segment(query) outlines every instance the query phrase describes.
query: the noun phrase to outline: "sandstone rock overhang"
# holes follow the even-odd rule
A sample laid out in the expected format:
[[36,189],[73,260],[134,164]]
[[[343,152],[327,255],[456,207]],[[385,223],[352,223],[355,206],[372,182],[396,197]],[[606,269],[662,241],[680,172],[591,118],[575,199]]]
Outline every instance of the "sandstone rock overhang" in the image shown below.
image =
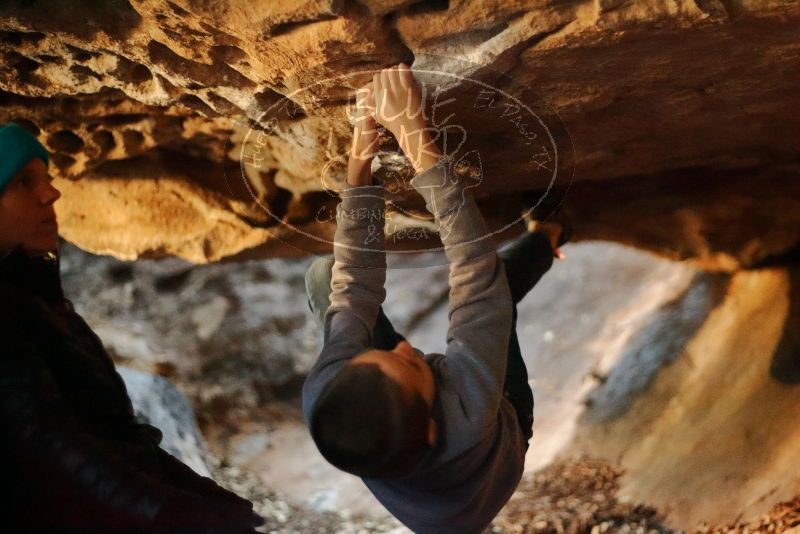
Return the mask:
[[[200,263],[254,257],[295,256],[330,251],[334,227],[329,215],[344,177],[343,157],[350,142],[347,99],[369,78],[368,71],[407,61],[420,73],[445,72],[453,75],[443,94],[452,102],[482,175],[475,193],[499,240],[516,232],[521,199],[538,198],[551,183],[537,175],[536,150],[520,132],[518,115],[502,105],[477,110],[475,92],[489,86],[510,101],[523,102],[533,93],[553,137],[541,147],[560,149],[559,180],[549,194],[564,195],[575,224],[575,239],[610,239],[676,259],[691,259],[704,269],[729,271],[775,261],[797,252],[800,239],[800,4],[790,0],[748,0],[539,2],[452,0],[448,2],[345,0],[246,3],[137,0],[98,3],[85,0],[67,3],[11,2],[0,8],[0,121],[13,120],[34,131],[53,153],[52,171],[64,195],[57,205],[63,237],[85,249],[126,259],[175,255]],[[388,248],[436,247],[436,240],[417,197],[397,187],[393,214],[397,232],[410,232],[412,241],[391,240]],[[406,183],[410,169],[387,137],[376,175]]]

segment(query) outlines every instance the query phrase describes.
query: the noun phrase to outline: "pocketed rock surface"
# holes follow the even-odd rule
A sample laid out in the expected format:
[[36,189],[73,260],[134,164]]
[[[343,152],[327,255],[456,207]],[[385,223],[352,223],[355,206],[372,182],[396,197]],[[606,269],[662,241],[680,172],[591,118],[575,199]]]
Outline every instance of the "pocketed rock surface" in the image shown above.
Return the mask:
[[[676,259],[691,259],[704,269],[731,271],[786,254],[800,241],[798,144],[800,96],[800,4],[792,0],[575,1],[461,0],[426,2],[411,0],[301,0],[278,2],[123,0],[108,2],[77,0],[70,2],[5,2],[0,8],[0,121],[14,120],[33,131],[53,154],[52,171],[65,195],[57,208],[63,236],[85,249],[126,259],[177,256],[202,264],[226,258],[296,256],[330,251],[334,225],[330,212],[344,180],[351,135],[348,101],[375,70],[406,61],[428,91],[427,109],[433,124],[448,128],[451,153],[473,185],[492,229],[501,229],[519,215],[521,197],[534,202],[544,194],[566,199],[575,217],[575,239],[610,239]],[[390,247],[401,249],[438,246],[417,196],[405,188],[412,169],[388,134],[384,135],[375,176],[389,184],[394,202]]]

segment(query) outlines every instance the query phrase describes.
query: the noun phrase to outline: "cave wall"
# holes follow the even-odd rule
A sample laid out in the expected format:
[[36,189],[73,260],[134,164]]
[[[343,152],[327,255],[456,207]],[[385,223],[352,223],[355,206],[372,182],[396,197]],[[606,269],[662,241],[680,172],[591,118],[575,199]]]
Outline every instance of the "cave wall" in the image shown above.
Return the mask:
[[[432,71],[460,77],[442,88],[480,162],[481,180],[476,192],[498,240],[521,230],[515,222],[523,199],[539,198],[551,183],[540,173],[543,163],[559,173],[552,194],[564,198],[576,224],[576,239],[607,239],[650,250],[669,258],[695,260],[703,269],[732,271],[787,254],[800,243],[799,183],[800,79],[800,4],[789,0],[717,1],[599,0],[580,2],[349,0],[267,2],[119,0],[101,3],[76,0],[61,2],[7,2],[0,9],[0,120],[15,120],[37,133],[53,154],[52,171],[64,195],[57,205],[63,237],[87,250],[124,258],[178,256],[200,263],[256,257],[297,256],[330,250],[333,228],[329,213],[344,179],[346,150],[349,144],[348,97],[379,68],[410,61],[422,81]],[[518,135],[519,117],[509,111],[508,102],[530,103],[554,138],[538,147]],[[394,231],[428,225],[418,197],[398,192]],[[410,168],[386,136],[376,175],[409,178]],[[477,110],[475,89],[485,86],[507,97]],[[411,245],[437,246],[436,235],[425,231]],[[539,150],[559,152],[558,162],[533,158]],[[388,248],[411,246],[394,239]]]
[[632,334],[618,351],[610,351],[597,369],[602,378],[587,395],[586,408],[576,426],[572,441],[563,453],[569,455],[591,454],[617,463],[626,471],[621,482],[622,495],[633,500],[645,500],[663,513],[675,528],[689,531],[701,523],[752,522],[777,503],[793,499],[800,491],[800,464],[798,458],[800,431],[795,419],[800,411],[800,359],[800,269],[775,267],[738,272],[732,276],[699,274],[685,292],[653,313],[645,327]]

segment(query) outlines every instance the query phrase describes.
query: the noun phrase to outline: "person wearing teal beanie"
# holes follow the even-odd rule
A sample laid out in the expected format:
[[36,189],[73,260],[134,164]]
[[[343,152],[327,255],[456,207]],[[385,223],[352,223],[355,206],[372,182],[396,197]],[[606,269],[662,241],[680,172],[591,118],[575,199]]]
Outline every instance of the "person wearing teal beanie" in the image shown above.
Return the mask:
[[0,194],[4,191],[8,184],[12,182],[16,174],[33,159],[37,157],[47,165],[49,161],[49,154],[43,145],[30,133],[20,126],[12,122],[0,127],[0,148],[2,152],[0,160]]
[[0,516],[5,532],[132,532],[252,533],[264,520],[253,511],[253,504],[198,474],[159,446],[163,435],[157,428],[137,420],[126,387],[101,341],[76,311],[62,289],[59,265],[56,213],[53,206],[62,194],[53,186],[48,170],[49,154],[31,133],[12,123],[0,126],[0,356],[0,445],[3,451],[6,492],[0,502]]
[[20,244],[29,255],[41,255],[56,252],[58,244],[58,227],[53,203],[62,195],[52,184],[48,172],[49,154],[43,145],[29,132],[17,124],[9,123],[0,127],[0,256],[4,256]]

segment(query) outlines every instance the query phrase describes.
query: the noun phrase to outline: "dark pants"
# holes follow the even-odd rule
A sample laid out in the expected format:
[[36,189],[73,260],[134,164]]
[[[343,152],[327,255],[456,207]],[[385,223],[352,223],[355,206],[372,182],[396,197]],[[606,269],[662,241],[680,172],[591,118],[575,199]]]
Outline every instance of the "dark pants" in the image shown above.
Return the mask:
[[[532,434],[534,399],[528,380],[528,374],[521,352],[516,330],[517,314],[517,305],[525,295],[529,292],[551,266],[553,261],[553,251],[549,240],[545,234],[538,232],[523,234],[499,252],[505,268],[511,292],[513,313],[509,342],[507,368],[504,387],[504,393],[515,409],[525,439],[526,445]],[[322,330],[324,315],[330,303],[329,297],[331,289],[331,273],[334,261],[333,256],[329,255],[317,259],[307,270],[305,280],[309,307],[318,325]],[[381,306],[373,332],[373,347],[383,350],[392,350],[404,337],[396,332]]]

